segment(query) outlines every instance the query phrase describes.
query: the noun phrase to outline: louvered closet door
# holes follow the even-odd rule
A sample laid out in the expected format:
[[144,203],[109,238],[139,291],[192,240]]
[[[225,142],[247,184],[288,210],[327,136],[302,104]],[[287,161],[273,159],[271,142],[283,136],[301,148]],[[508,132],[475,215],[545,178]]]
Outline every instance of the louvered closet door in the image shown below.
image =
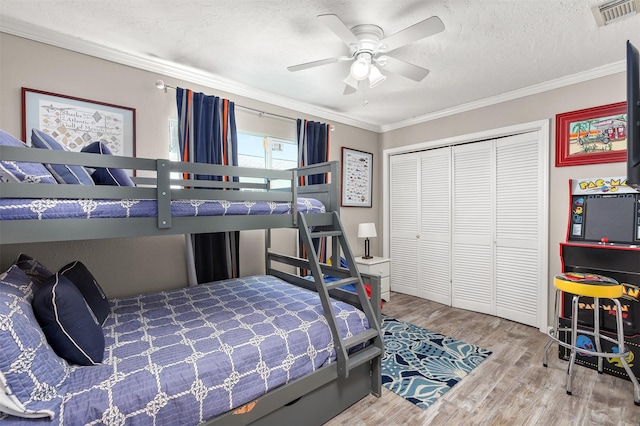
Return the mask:
[[539,283],[547,278],[542,277],[541,240],[540,218],[542,217],[539,184],[542,180],[539,153],[538,133],[528,133],[496,140],[496,263],[495,281],[496,315],[529,325],[537,326],[538,301]]
[[451,305],[451,288],[450,261],[451,253],[450,249],[451,239],[450,214],[451,207],[451,146],[427,151],[421,153],[421,219],[419,237],[420,255],[420,279],[418,296],[447,305]]
[[452,229],[453,233],[452,306],[489,314],[493,314],[493,210],[494,186],[492,141],[482,141],[453,147],[453,220]]
[[390,219],[391,290],[415,296],[418,294],[419,249],[417,236],[419,227],[420,216],[419,205],[420,183],[418,178],[419,156],[414,154],[404,154],[390,157],[390,200],[391,204]]

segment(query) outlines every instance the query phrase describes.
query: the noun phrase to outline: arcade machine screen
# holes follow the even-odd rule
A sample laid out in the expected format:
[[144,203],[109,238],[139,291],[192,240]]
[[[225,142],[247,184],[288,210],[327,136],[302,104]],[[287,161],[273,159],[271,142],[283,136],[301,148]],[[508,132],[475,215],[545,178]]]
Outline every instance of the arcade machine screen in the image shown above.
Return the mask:
[[627,244],[633,244],[635,231],[634,221],[636,202],[635,194],[618,194],[614,195],[595,195],[587,196],[584,212],[584,240],[599,242],[605,239],[609,242]]

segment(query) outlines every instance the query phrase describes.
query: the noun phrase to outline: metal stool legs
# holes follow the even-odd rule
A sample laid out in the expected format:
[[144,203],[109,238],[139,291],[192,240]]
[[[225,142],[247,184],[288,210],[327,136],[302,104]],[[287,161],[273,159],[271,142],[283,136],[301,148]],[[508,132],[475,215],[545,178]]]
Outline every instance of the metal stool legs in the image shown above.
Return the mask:
[[573,296],[572,301],[572,319],[571,332],[572,330],[571,339],[571,349],[568,368],[567,370],[566,389],[566,393],[572,396],[573,374],[577,352],[577,333],[575,332],[577,329],[577,311],[579,296]]
[[553,328],[549,330],[549,334],[550,338],[546,345],[545,344],[543,359],[543,366],[546,367],[548,366],[548,351],[552,344],[556,342],[559,337],[558,333],[559,327],[559,316],[561,299],[560,296],[560,291],[556,289],[555,296],[554,321]]
[[631,369],[626,359],[628,353],[624,345],[624,337],[622,315],[622,308],[618,298],[613,300],[616,305],[617,312],[616,316],[617,324],[617,331],[618,353],[625,353],[625,356],[621,356],[619,359],[633,384],[634,388],[634,404],[640,406],[640,384],[637,378]]
[[[598,357],[597,372],[603,374],[603,358],[618,358],[634,387],[634,404],[640,406],[640,384],[625,358],[629,355],[629,351],[624,344],[624,334],[622,316],[622,306],[617,298],[611,299],[616,309],[616,318],[617,340],[600,334],[600,327],[599,298],[594,298],[594,331],[584,330],[578,330],[582,334],[592,336],[595,344],[595,351],[577,347],[579,296],[575,294],[572,298],[571,327],[559,327],[559,317],[561,305],[561,290],[556,289],[553,328],[549,330],[549,340],[544,348],[543,361],[544,368],[548,366],[548,350],[554,342],[571,350],[567,371],[566,390],[568,396],[572,394],[575,361],[578,353]],[[616,345],[617,352],[602,352],[601,339],[606,340]],[[566,343],[559,339],[561,332],[571,332],[571,343]]]

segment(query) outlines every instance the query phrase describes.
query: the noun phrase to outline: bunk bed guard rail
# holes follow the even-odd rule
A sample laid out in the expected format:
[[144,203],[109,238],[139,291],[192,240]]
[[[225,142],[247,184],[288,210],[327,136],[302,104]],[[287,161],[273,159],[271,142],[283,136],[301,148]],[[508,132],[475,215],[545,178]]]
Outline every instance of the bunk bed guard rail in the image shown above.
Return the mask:
[[[169,230],[172,226],[171,202],[178,200],[221,200],[247,202],[291,202],[291,226],[297,226],[297,197],[314,197],[324,204],[327,211],[339,211],[339,168],[337,162],[322,163],[290,170],[276,170],[171,161],[164,159],[137,158],[76,152],[70,152],[0,146],[0,160],[33,162],[47,164],[81,165],[90,168],[117,168],[126,170],[134,176],[135,187],[128,187],[101,185],[92,186],[60,184],[26,184],[14,182],[0,182],[0,197],[32,199],[42,198],[79,199],[137,199],[157,201],[157,228]],[[299,187],[299,177],[328,173],[331,183]],[[195,177],[217,177],[223,180],[202,180]]]

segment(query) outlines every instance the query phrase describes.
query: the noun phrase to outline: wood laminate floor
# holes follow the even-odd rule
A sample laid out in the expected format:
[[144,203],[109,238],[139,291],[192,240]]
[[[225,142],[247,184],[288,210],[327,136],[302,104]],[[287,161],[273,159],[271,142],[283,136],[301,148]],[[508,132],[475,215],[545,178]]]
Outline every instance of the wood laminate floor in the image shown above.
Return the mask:
[[559,359],[556,344],[550,350],[548,369],[542,366],[542,353],[548,337],[535,328],[499,318],[455,308],[407,295],[392,293],[391,301],[385,304],[383,312],[388,315],[493,351],[490,357],[425,411],[383,387],[382,397],[378,398],[369,395],[330,421],[324,426],[394,425],[640,425],[640,407],[633,405],[633,384],[629,381],[576,365],[572,396],[566,395],[565,388],[567,362]]

